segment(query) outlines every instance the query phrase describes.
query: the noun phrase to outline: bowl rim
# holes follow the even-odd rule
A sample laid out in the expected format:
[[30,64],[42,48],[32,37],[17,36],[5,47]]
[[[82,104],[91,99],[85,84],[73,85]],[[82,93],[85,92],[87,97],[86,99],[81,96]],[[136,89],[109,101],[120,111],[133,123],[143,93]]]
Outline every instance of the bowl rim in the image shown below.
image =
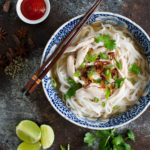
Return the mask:
[[[58,110],[55,107],[48,95],[45,88],[44,87],[44,83],[42,79],[42,87],[44,90],[44,92],[47,98],[51,105],[57,113],[65,119],[74,124],[81,127],[94,130],[105,130],[114,128],[118,128],[128,124],[133,121],[135,120],[143,114],[150,105],[150,100],[149,102],[141,112],[133,118],[129,120],[128,121],[118,125],[115,125],[111,127],[91,127],[74,122],[76,121],[71,120],[68,118]],[[103,12],[97,11],[92,14],[104,14],[116,16],[122,18],[126,20],[138,28],[145,34],[146,38],[150,41],[150,37],[149,36],[144,29],[137,24],[135,22],[128,18],[119,14],[110,12]],[[49,45],[49,44],[54,37],[55,37],[58,32],[70,22],[77,19],[82,17],[84,14],[80,15],[79,15],[75,17],[74,17],[63,24],[54,32],[48,41],[44,49],[41,60],[41,64],[40,64],[41,66],[45,55],[45,53]]]
[[46,5],[46,11],[44,15],[40,18],[36,20],[32,20],[28,19],[25,17],[24,16],[21,11],[21,4],[23,0],[18,0],[16,6],[16,11],[19,18],[24,22],[28,24],[38,24],[44,21],[48,16],[50,12],[51,8],[50,1],[48,0],[44,0],[44,1]]

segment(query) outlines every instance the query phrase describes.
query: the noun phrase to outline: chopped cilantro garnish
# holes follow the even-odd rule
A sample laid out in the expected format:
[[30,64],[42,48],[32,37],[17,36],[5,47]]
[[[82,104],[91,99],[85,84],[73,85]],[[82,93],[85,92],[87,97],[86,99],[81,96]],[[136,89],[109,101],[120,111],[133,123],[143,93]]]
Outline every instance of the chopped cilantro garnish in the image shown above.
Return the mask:
[[116,79],[115,84],[116,88],[120,88],[124,82],[125,78],[121,78],[117,80]]
[[109,69],[108,68],[105,72],[106,78],[107,76],[110,81],[111,78],[111,73]]
[[122,66],[120,62],[118,61],[116,61],[116,65],[119,70],[123,69],[122,68]]
[[95,72],[95,69],[93,67],[92,70],[88,71],[88,76],[89,78],[92,77]]
[[140,72],[140,67],[135,64],[132,64],[130,68],[129,67],[129,71],[134,73],[138,75]]
[[115,110],[119,109],[119,106],[114,106],[113,109]]
[[75,96],[76,92],[80,87],[81,89],[81,84],[80,83],[76,83],[75,81],[70,78],[67,79],[67,80],[71,85],[71,86],[67,92],[64,96],[65,96],[65,99],[67,99],[71,97],[71,96]]
[[105,96],[107,100],[110,96],[111,92],[109,88],[107,87],[105,91]]
[[104,41],[104,45],[107,49],[112,50],[116,47],[116,44],[115,40],[110,40],[110,36],[108,35],[99,35],[99,36],[95,38],[95,42],[98,43],[102,41]]
[[106,85],[110,84],[109,83],[108,81],[104,80],[103,79],[103,83]]
[[103,68],[107,69],[111,69],[114,68],[114,65],[104,65]]
[[115,49],[116,45],[115,40],[109,40],[105,41],[104,45],[107,49],[111,50]]
[[82,63],[79,67],[78,69],[81,70],[85,67],[86,63]]
[[100,57],[101,59],[105,59],[108,60],[109,58],[109,56],[107,54],[100,52]]
[[113,77],[114,80],[117,80],[117,76],[116,73]]
[[54,78],[51,78],[51,82],[54,88],[55,87],[56,89],[57,85],[57,84]]
[[84,59],[90,62],[95,62],[98,56],[98,54],[94,54],[93,56],[90,52],[88,52],[88,56]]
[[75,72],[74,75],[76,77],[80,77],[80,72]]
[[94,134],[89,132],[88,131],[85,135],[84,140],[84,142],[88,144],[89,147],[93,145],[93,141],[94,142],[96,138]]
[[99,98],[95,97],[94,100],[94,102],[97,102],[95,103],[99,102]]
[[106,103],[105,105],[105,102],[102,102],[102,107],[105,107]]
[[101,79],[94,79],[94,83],[101,83]]

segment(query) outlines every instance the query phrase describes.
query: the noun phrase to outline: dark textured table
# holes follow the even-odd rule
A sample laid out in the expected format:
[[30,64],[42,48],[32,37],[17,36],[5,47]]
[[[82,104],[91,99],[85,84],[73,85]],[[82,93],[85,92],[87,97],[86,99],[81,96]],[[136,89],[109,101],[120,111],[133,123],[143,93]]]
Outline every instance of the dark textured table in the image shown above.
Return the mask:
[[[83,139],[85,132],[90,131],[88,130],[77,126],[67,121],[60,116],[51,106],[47,100],[45,96],[41,86],[29,97],[25,97],[20,91],[20,87],[22,87],[26,83],[28,79],[39,66],[42,53],[45,45],[50,37],[58,27],[71,18],[84,13],[92,6],[94,0],[50,0],[51,4],[51,11],[49,16],[47,20],[40,24],[36,25],[29,25],[24,23],[17,17],[15,9],[16,1],[18,0],[11,0],[11,7],[8,13],[4,13],[2,10],[2,6],[5,0],[0,0],[0,26],[7,31],[6,39],[4,41],[0,40],[0,53],[4,53],[9,49],[7,48],[13,47],[13,44],[11,35],[15,33],[19,28],[25,28],[28,32],[33,40],[35,44],[35,48],[29,51],[27,65],[30,66],[30,70],[24,67],[22,71],[22,75],[17,76],[13,79],[8,78],[3,72],[1,68],[0,75],[0,150],[16,150],[17,146],[20,142],[15,133],[15,127],[18,122],[24,119],[30,119],[37,122],[39,124],[45,123],[50,125],[54,128],[55,134],[55,140],[54,144],[51,148],[51,150],[59,150],[59,145],[61,144],[65,146],[69,142],[71,145],[71,150],[90,150],[87,145],[83,143]],[[117,13],[128,17],[134,21],[147,31],[150,36],[150,0],[103,0],[102,4],[98,10],[101,11],[107,11]],[[148,108],[139,118],[129,124],[118,129],[122,131],[128,128],[133,129],[136,137],[136,142],[132,144],[132,145],[135,150],[150,150],[150,108]]]

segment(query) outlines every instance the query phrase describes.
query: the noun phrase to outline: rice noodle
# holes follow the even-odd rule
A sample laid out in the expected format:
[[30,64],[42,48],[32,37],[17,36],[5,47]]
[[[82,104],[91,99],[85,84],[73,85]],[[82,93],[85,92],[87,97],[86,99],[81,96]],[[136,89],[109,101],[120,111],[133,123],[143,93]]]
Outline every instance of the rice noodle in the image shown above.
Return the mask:
[[[104,52],[108,53],[110,51],[103,47],[105,42],[96,43],[93,38],[96,37],[100,34],[109,34],[112,39],[116,41],[116,47],[114,51],[116,60],[120,61],[123,70],[119,70],[119,74],[121,78],[126,78],[124,84],[119,89],[115,89],[111,96],[107,100],[105,97],[105,93],[104,89],[100,88],[94,84],[92,84],[87,88],[81,88],[76,91],[76,95],[70,98],[65,101],[67,106],[76,114],[81,117],[85,116],[91,118],[107,118],[112,115],[118,113],[126,111],[128,107],[133,105],[137,103],[139,98],[144,90],[149,79],[148,68],[148,64],[145,58],[134,45],[134,41],[133,41],[132,37],[128,36],[129,34],[125,29],[121,29],[110,24],[100,24],[95,27],[92,25],[86,25],[70,46],[65,53],[58,62],[54,70],[55,74],[58,79],[60,84],[59,89],[63,96],[66,93],[70,86],[67,81],[67,78],[70,77],[74,79],[75,81],[80,83],[84,86],[84,81],[81,81],[78,77],[74,77],[73,74],[76,68],[78,68],[84,60],[87,53],[87,49],[91,48],[94,49],[94,53],[99,54],[100,52]],[[129,72],[129,68],[133,63],[138,64],[141,68],[141,73],[137,76]],[[96,103],[91,100],[96,96],[101,100]],[[114,110],[113,107],[117,105],[119,106],[119,110]],[[136,79],[137,81],[134,85],[131,81],[132,79]],[[101,106],[104,101],[105,103],[105,107]],[[112,60],[111,63],[115,65],[115,61]],[[88,63],[89,66],[94,63]]]

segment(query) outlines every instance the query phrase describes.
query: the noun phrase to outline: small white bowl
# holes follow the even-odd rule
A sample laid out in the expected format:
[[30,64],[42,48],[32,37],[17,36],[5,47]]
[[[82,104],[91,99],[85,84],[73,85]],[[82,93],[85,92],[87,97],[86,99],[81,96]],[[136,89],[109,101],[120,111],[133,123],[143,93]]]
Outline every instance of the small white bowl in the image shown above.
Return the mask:
[[42,15],[44,16],[39,19],[35,20],[30,20],[25,17],[24,16],[21,11],[21,5],[23,0],[18,0],[17,4],[16,5],[16,10],[17,14],[22,21],[29,24],[37,24],[43,22],[48,16],[50,12],[50,4],[49,0],[44,0],[46,5],[46,11],[44,15]]

